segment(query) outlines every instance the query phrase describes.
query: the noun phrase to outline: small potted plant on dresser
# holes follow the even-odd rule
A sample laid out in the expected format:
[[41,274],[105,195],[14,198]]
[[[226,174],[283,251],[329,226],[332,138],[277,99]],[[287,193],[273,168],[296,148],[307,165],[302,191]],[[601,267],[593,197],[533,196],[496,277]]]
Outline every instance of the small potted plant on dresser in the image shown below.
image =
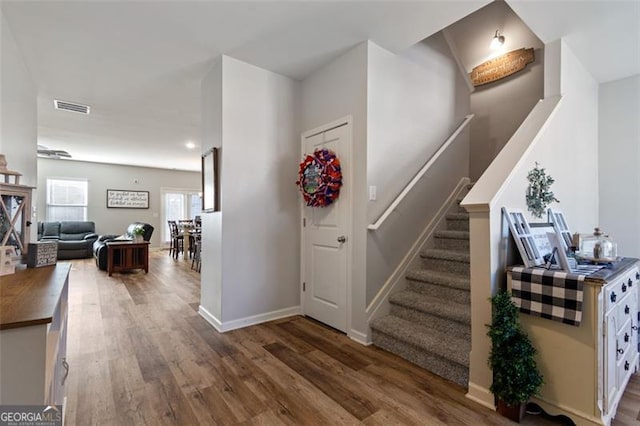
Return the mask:
[[543,383],[543,377],[539,372],[534,358],[536,351],[528,337],[521,329],[518,318],[518,309],[512,301],[509,293],[504,291],[496,294],[491,300],[493,308],[492,319],[492,324],[487,326],[489,330],[487,334],[491,338],[492,346],[489,358],[489,364],[493,372],[493,382],[490,389],[497,399],[497,411],[504,416],[519,423],[524,415],[526,404],[530,397],[538,393]]

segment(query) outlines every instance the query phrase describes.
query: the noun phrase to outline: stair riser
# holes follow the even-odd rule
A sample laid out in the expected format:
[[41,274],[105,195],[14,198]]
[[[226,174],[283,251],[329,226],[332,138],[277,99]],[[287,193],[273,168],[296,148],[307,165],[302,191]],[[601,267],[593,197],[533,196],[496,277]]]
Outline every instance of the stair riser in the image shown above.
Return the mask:
[[449,319],[443,318],[427,313],[395,304],[390,304],[390,314],[416,324],[431,328],[444,333],[448,333],[453,336],[464,339],[469,340],[471,331],[470,328],[470,324],[466,324]]
[[467,277],[469,277],[470,273],[470,264],[466,262],[461,262],[448,260],[429,258],[422,258],[422,264],[425,269],[431,269],[436,271],[454,273]]
[[467,210],[464,208],[458,203],[456,206],[456,213],[467,213]]
[[469,252],[469,247],[470,247],[468,239],[457,239],[445,238],[435,237],[435,248],[440,249],[455,250],[460,251]]
[[460,289],[419,281],[407,280],[407,289],[423,294],[440,298],[444,301],[455,301],[458,303],[463,303],[467,304],[470,303],[470,292]]
[[372,338],[374,345],[393,353],[429,371],[466,388],[468,385],[468,366],[462,366],[438,356],[418,349],[413,346],[385,334],[373,330],[372,334]]
[[468,219],[464,220],[454,219],[448,219],[450,218],[446,219],[447,227],[448,230],[465,231],[469,231],[469,223]]

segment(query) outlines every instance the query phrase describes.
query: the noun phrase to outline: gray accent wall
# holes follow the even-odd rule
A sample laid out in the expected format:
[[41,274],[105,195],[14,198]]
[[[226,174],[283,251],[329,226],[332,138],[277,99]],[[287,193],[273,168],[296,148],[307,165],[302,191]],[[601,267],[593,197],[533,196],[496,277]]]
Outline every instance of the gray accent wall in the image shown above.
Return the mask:
[[[161,247],[162,208],[161,202],[161,188],[173,188],[200,191],[201,183],[200,173],[151,168],[86,162],[38,158],[38,188],[37,207],[38,217],[45,221],[46,215],[46,178],[64,178],[87,179],[89,196],[87,213],[88,219],[95,222],[97,234],[123,234],[130,223],[137,221],[149,223],[155,228],[151,241],[151,247]],[[106,189],[149,191],[149,209],[106,208]]]
[[[536,36],[505,2],[498,1],[489,4],[448,27],[446,31],[462,65],[468,74],[476,66],[493,57],[521,48],[534,48],[535,61],[527,66],[524,70],[503,79],[477,87],[470,95],[471,111],[476,116],[471,124],[471,141],[470,156],[473,160],[470,165],[470,179],[476,181],[501,150],[525,119],[538,101],[544,97],[544,44]],[[492,51],[489,46],[497,28],[505,37],[505,44],[500,50]]]

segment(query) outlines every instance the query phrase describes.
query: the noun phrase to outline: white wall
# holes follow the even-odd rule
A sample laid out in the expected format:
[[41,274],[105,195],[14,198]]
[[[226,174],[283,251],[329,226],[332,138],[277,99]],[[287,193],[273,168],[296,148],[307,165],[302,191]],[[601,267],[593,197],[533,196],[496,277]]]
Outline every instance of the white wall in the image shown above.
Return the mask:
[[367,327],[366,304],[366,274],[367,206],[366,190],[367,156],[367,54],[369,41],[356,46],[330,63],[311,74],[302,82],[301,131],[310,130],[348,115],[352,115],[353,121],[352,173],[353,179],[352,186],[353,202],[352,219],[352,235],[348,235],[351,260],[351,316],[348,320],[348,334],[353,337],[362,338],[366,332]]
[[[640,75],[602,84],[599,89],[599,191],[600,201],[599,205],[600,225],[618,244],[618,251],[621,256],[640,257],[640,170],[638,166],[640,161]],[[582,233],[589,229],[581,229]]]
[[[201,270],[201,306],[215,318],[222,319],[222,212],[202,213],[202,227]],[[201,119],[202,127],[202,142],[203,152],[213,147],[222,148],[222,58],[218,59],[202,81],[202,115]],[[222,180],[221,193],[227,188]]]
[[[367,117],[367,185],[377,187],[377,200],[368,202],[367,216],[369,223],[374,223],[421,168],[469,113],[469,90],[441,33],[437,33],[398,55],[369,42],[367,76],[368,80]],[[443,158],[420,182],[379,230],[368,233],[367,254],[367,305],[372,300],[423,230],[462,177],[467,177],[469,172],[468,149],[469,135],[465,132],[449,151],[448,161]]]
[[[200,173],[141,167],[38,158],[38,187],[37,208],[40,220],[46,220],[46,178],[79,178],[88,180],[88,197],[87,219],[95,222],[97,234],[123,234],[130,223],[137,221],[149,223],[154,227],[151,242],[151,247],[161,247],[161,228],[165,225],[162,221],[162,211],[161,188],[171,188],[192,189],[199,193],[201,185]],[[115,209],[106,207],[106,189],[149,191],[149,209]]]
[[[476,87],[471,96],[471,111],[475,116],[471,124],[471,176],[472,182],[477,179],[505,145],[538,101],[543,98],[544,70],[544,49],[543,44],[506,3],[497,1],[488,5],[448,27],[446,31],[454,45],[460,61],[468,72],[478,65],[491,58],[523,47],[534,48],[535,62],[527,65],[524,70],[496,82]],[[489,47],[492,36],[498,28],[505,37],[505,43],[499,51],[492,51]]]
[[[555,180],[552,190],[561,203],[550,206],[563,210],[571,228],[577,230],[590,229],[598,223],[598,115],[598,86],[596,82],[563,41],[557,41],[547,52],[548,56],[553,52],[560,56],[560,87],[562,99],[539,134],[528,135],[530,143],[521,158],[508,158],[510,141],[462,203],[471,206],[471,260],[472,348],[470,364],[469,398],[493,407],[493,397],[488,390],[492,379],[487,363],[490,346],[484,325],[490,322],[491,308],[488,297],[505,286],[506,280],[505,272],[507,255],[504,250],[510,237],[503,224],[500,210],[503,206],[520,209],[526,212],[525,192],[528,184],[526,174],[538,161]],[[487,183],[506,170],[513,169],[506,178],[500,179],[499,186]],[[523,141],[514,137],[513,142]],[[491,186],[491,191],[482,192]],[[524,129],[529,124],[525,121]],[[535,221],[529,216],[528,220]]]
[[[204,127],[203,150],[217,145],[222,147],[221,168],[221,213],[203,214],[203,257],[201,310],[214,317],[207,318],[223,329],[265,320],[283,314],[299,311],[299,254],[299,208],[297,191],[295,186],[299,153],[299,83],[289,78],[265,70],[224,55],[204,81]],[[210,258],[212,265],[218,266],[221,276],[209,266]]]
[[9,170],[17,171],[23,174],[19,183],[31,186],[35,186],[37,182],[36,155],[37,137],[37,89],[28,70],[4,15],[0,10],[1,76],[0,89],[1,95],[0,136],[0,153],[5,154]]

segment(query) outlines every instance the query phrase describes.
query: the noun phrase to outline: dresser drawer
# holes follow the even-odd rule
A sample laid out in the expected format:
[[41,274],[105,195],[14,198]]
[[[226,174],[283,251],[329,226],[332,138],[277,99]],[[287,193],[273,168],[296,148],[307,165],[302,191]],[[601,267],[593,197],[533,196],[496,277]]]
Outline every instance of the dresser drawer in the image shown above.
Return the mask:
[[617,385],[618,389],[623,389],[628,377],[634,373],[636,369],[638,358],[638,351],[631,351],[626,352],[622,358],[618,361],[616,365],[617,375]]
[[626,356],[633,349],[632,346],[633,339],[631,333],[631,321],[627,320],[623,325],[617,332],[616,337],[616,354],[617,352],[616,360],[618,361]]
[[635,311],[635,303],[634,303],[636,299],[632,297],[632,294],[628,294],[618,303],[614,310],[615,314],[617,318],[618,331],[622,330],[624,326],[625,327],[630,327],[629,323]]
[[633,292],[637,292],[638,288],[639,274],[638,269],[634,267],[628,272],[610,284],[605,286],[604,308],[605,312],[608,311],[627,295]]

